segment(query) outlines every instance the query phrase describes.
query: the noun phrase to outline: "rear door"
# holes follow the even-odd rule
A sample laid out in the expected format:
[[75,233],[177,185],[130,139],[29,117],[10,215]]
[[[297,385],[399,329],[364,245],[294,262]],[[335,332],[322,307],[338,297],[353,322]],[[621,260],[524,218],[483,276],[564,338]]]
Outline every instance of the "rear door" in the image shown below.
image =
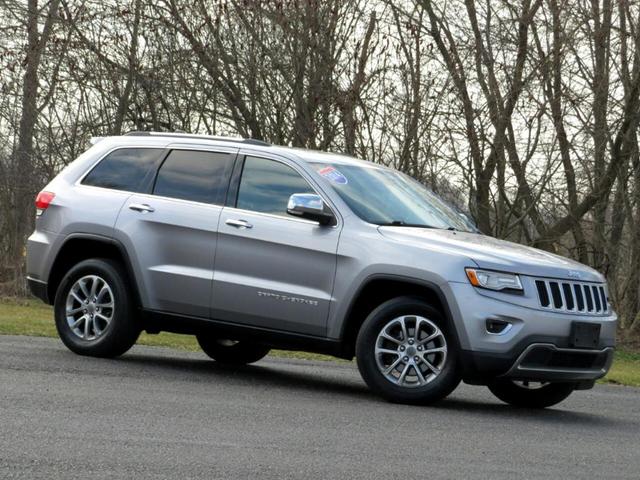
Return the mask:
[[296,193],[316,193],[305,174],[292,163],[275,157],[269,158],[249,155],[245,157],[237,192],[230,192],[231,200],[221,213],[213,286],[212,313],[213,318],[267,328],[323,336],[326,332],[326,322],[331,301],[336,265],[336,253],[341,225],[340,219],[337,226],[321,226],[317,223],[287,215],[286,208],[290,195]]
[[58,189],[55,194],[73,207],[73,215],[65,216],[64,228],[60,230],[62,234],[85,232],[111,237],[113,233],[113,229],[122,206],[131,194],[149,191],[156,172],[165,155],[165,150],[161,148],[123,146],[111,150],[98,161],[83,178],[77,181],[74,190]]
[[218,222],[226,194],[237,149],[220,147],[211,150],[178,148],[169,149],[158,171],[149,192],[134,194],[126,201],[116,223],[115,236],[126,248],[134,268],[144,307],[155,310],[195,316],[208,317],[209,311]]

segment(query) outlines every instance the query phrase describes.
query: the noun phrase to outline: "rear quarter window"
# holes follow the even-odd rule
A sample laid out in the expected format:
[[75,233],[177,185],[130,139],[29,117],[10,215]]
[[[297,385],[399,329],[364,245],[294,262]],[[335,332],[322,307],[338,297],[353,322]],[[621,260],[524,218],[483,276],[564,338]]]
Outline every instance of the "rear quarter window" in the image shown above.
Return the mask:
[[144,193],[149,191],[154,176],[163,156],[163,149],[141,148],[122,148],[111,152],[96,165],[83,180],[81,184],[86,185],[138,193]]

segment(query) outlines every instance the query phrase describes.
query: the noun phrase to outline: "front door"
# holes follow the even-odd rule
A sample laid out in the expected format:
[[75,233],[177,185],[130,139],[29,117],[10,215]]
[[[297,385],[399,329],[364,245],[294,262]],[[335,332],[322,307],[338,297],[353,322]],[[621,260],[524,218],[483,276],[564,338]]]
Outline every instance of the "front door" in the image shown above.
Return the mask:
[[339,236],[339,226],[321,226],[317,223],[293,217],[286,213],[288,198],[295,193],[315,193],[310,184],[294,166],[282,160],[246,156],[234,206],[226,206],[221,213],[213,286],[212,318],[267,328],[321,336],[326,334],[326,322],[331,301],[336,264],[336,254]]

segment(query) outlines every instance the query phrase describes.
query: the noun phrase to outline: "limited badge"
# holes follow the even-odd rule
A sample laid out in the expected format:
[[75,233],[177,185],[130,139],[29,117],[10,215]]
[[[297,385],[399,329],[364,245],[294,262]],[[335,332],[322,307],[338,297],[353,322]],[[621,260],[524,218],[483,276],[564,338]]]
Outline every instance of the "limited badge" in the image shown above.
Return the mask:
[[324,177],[335,183],[340,184],[347,184],[348,182],[347,178],[338,170],[332,166],[328,166],[319,170],[318,173]]

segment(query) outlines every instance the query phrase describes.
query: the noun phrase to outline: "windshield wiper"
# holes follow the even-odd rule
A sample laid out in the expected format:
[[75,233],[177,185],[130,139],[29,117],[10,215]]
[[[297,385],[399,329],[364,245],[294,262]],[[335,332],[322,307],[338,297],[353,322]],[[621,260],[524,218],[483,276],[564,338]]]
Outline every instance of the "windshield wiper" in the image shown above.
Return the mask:
[[450,231],[463,232],[463,230],[452,226],[444,228],[434,226],[426,224],[409,223],[399,220],[395,220],[391,222],[378,224],[380,226],[393,226],[412,227],[416,228],[437,229],[446,230]]
[[391,222],[378,224],[380,226],[393,226],[412,227],[421,228],[436,229],[437,227],[425,224],[407,223],[403,221],[399,220],[395,220]]

